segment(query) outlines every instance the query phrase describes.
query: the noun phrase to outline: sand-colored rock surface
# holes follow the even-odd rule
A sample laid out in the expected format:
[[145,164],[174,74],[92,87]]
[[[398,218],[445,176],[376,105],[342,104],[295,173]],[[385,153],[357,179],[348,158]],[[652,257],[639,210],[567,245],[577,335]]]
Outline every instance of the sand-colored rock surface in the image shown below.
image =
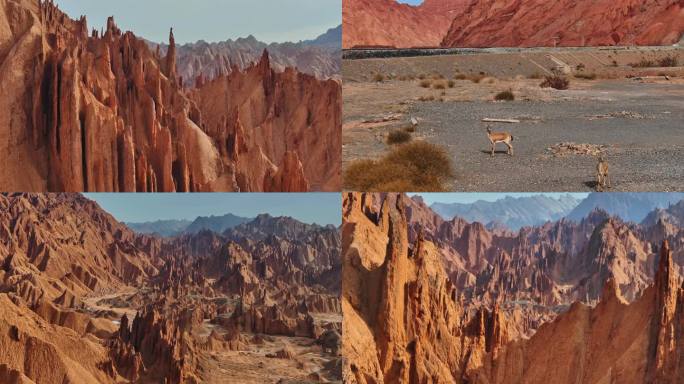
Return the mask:
[[682,251],[669,244],[680,244],[684,231],[661,220],[653,226],[624,223],[597,210],[579,223],[563,220],[538,227],[523,228],[518,234],[500,230],[490,232],[478,223],[468,223],[459,218],[446,222],[431,217],[429,209],[420,198],[380,194],[346,194],[343,209],[343,349],[348,361],[343,375],[351,383],[391,383],[451,382],[462,383],[606,383],[679,382],[682,378],[678,365],[680,353],[681,279]]
[[[268,134],[258,134],[260,147],[250,140],[240,140],[242,155],[227,156],[227,132],[207,132],[205,126],[224,117],[224,112],[216,116],[194,103],[183,88],[183,78],[178,74],[175,41],[172,30],[165,56],[151,50],[147,43],[130,32],[122,32],[110,17],[105,31],[89,31],[85,18],[73,21],[52,3],[29,0],[7,0],[0,5],[0,81],[7,89],[0,97],[0,130],[1,152],[0,189],[16,191],[111,191],[116,192],[263,191],[265,187],[302,191],[311,188],[334,190],[339,188],[339,146],[327,147],[340,132],[339,111],[339,85],[334,82],[321,83],[314,78],[298,83],[300,74],[291,69],[282,74],[269,71],[254,71],[243,76],[251,78],[252,87],[263,86],[263,93],[242,94],[236,108],[252,104],[258,116],[241,115],[246,132],[266,130]],[[298,114],[306,116],[290,121],[267,119],[268,114],[279,116],[278,106],[292,97],[310,94],[321,88],[329,90],[327,95],[299,107]],[[293,131],[297,131],[294,140],[305,142],[306,146],[289,148],[303,165],[300,169],[292,156],[286,156],[278,141]],[[256,161],[265,164],[257,167],[252,184],[240,181],[240,162]],[[306,147],[330,152],[324,163],[319,155],[302,152]],[[277,78],[289,78],[290,86],[277,87]],[[301,170],[308,176],[317,175],[316,180],[302,179]],[[269,121],[263,129],[257,124]],[[316,120],[316,130],[310,127]],[[269,76],[257,80],[258,75]]]
[[408,225],[405,209],[406,196],[390,196],[382,200],[380,210],[374,207],[372,194],[349,193],[344,197],[343,252],[344,267],[342,300],[343,310],[343,354],[347,359],[344,369],[345,383],[392,383],[455,382],[472,366],[478,367],[486,352],[495,350],[509,339],[498,308],[490,312],[481,309],[470,315],[465,309],[460,296],[443,269],[438,250],[432,244],[419,236],[414,242],[409,242]]

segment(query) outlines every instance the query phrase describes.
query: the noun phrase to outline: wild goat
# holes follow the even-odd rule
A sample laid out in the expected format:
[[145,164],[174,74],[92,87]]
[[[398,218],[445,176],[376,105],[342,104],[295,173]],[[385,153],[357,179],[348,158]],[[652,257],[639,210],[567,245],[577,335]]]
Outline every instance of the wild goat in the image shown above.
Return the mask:
[[612,188],[609,175],[609,165],[607,161],[601,156],[599,156],[597,167],[596,182],[596,188],[598,192],[602,192],[607,188]]
[[507,132],[492,132],[491,128],[488,124],[487,129],[487,134],[489,139],[491,143],[491,156],[493,156],[495,152],[495,147],[497,143],[503,143],[507,145],[508,149],[507,153],[513,157],[513,148],[512,143],[514,140],[514,136]]

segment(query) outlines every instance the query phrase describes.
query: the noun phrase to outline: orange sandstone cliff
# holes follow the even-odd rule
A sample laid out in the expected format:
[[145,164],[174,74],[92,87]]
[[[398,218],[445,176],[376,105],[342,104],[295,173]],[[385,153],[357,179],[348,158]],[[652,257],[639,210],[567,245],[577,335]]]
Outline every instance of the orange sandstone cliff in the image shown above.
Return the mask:
[[345,383],[392,383],[459,382],[469,370],[480,365],[487,352],[495,353],[508,339],[506,324],[497,306],[490,312],[483,309],[472,312],[467,311],[461,297],[443,269],[438,250],[428,241],[419,236],[414,242],[409,242],[404,196],[389,196],[374,204],[372,200],[380,195],[350,193],[345,196],[343,206],[343,279],[342,296],[343,324],[343,353],[347,360],[344,369]]

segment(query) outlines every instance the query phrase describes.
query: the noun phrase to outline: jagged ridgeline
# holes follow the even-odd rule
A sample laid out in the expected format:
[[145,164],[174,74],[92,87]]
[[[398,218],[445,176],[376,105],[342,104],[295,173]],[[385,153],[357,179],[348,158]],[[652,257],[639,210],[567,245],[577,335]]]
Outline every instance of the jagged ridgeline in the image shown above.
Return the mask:
[[291,68],[280,71],[273,70],[267,50],[254,64],[242,69],[235,66],[226,74],[209,81],[200,78],[192,88],[183,88],[184,79],[177,74],[176,47],[172,30],[165,56],[131,32],[122,32],[111,17],[104,31],[89,31],[86,19],[72,20],[51,2],[31,0],[9,0],[0,2],[0,82],[4,89],[0,96],[0,191],[112,191],[116,192],[261,191],[280,191],[339,190],[341,153],[341,87],[337,81],[319,79]]
[[348,193],[343,201],[343,352],[346,358],[343,377],[347,383],[417,383],[432,382],[465,383],[680,383],[684,378],[680,358],[684,347],[682,274],[684,229],[680,228],[684,202],[653,211],[641,224],[625,222],[598,209],[579,222],[564,219],[536,227],[524,228],[518,232],[498,229],[489,230],[479,223],[469,223],[459,218],[445,222],[419,199],[398,195]]
[[101,209],[98,204],[78,194],[0,194],[0,383],[186,383],[231,382],[250,383],[275,382],[280,379],[319,382],[341,381],[340,333],[341,329],[341,269],[339,228],[306,224],[291,218],[262,215],[219,233],[207,230],[166,238],[137,234]]

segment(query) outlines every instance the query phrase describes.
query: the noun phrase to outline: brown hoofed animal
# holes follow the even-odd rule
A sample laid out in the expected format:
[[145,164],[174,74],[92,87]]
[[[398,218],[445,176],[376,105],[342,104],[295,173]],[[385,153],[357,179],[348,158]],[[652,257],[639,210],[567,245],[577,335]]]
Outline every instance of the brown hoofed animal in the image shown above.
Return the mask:
[[597,166],[596,183],[596,188],[598,192],[602,192],[607,188],[611,188],[611,184],[609,176],[609,165],[607,161],[603,157],[599,157]]
[[514,140],[514,136],[507,132],[492,132],[491,127],[487,125],[487,134],[489,139],[491,143],[491,156],[493,156],[495,151],[495,147],[497,143],[503,143],[507,145],[508,149],[507,153],[512,156],[513,154],[513,148],[512,143]]

